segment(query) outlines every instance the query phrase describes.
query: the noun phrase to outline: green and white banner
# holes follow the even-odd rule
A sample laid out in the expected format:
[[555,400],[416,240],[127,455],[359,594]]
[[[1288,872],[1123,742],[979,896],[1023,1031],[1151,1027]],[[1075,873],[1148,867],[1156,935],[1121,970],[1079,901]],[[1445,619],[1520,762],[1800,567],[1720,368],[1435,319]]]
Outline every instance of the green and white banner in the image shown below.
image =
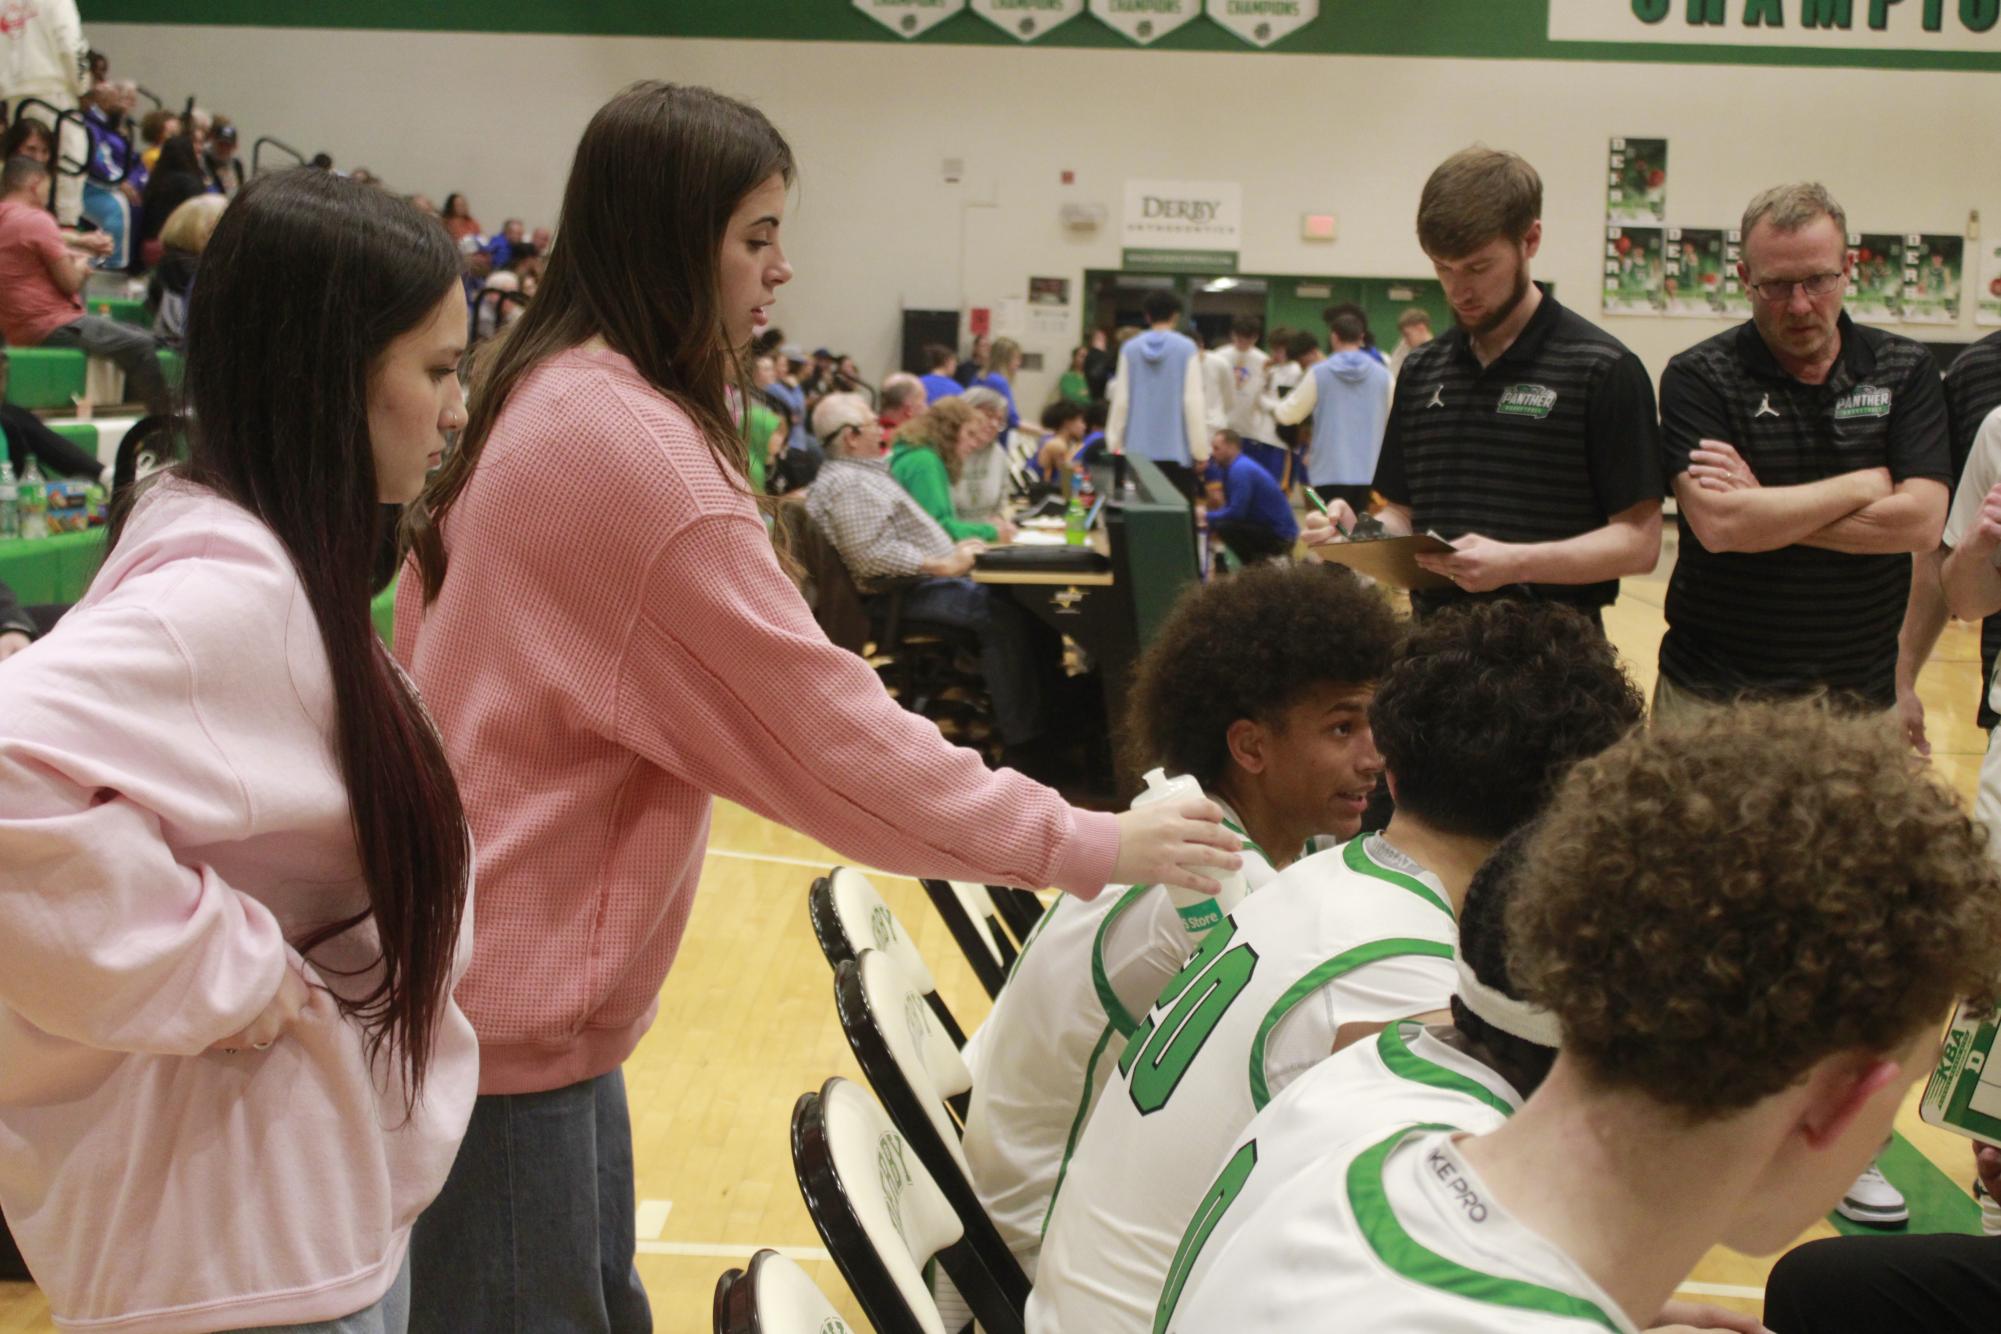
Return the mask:
[[965,6],[967,0],[852,0],[855,7],[906,39],[920,36],[933,27],[960,12]]
[[1553,41],[1653,43],[1927,52],[2001,52],[2001,0],[1549,0],[1549,38]]
[[1090,0],[1089,7],[1093,15],[1134,42],[1145,45],[1182,27],[1202,14],[1203,0]]
[[1022,42],[1033,41],[1054,27],[1075,17],[1084,11],[1084,0],[969,0],[971,10]]
[[1206,0],[1206,9],[1210,18],[1243,40],[1257,47],[1267,47],[1314,21],[1319,16],[1320,0]]

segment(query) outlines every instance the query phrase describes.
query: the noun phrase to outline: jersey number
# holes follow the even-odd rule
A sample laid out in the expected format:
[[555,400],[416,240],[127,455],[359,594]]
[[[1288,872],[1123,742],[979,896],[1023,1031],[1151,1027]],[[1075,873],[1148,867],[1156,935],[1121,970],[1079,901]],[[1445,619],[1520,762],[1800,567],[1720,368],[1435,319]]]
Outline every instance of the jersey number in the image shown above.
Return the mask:
[[1248,943],[1230,947],[1237,924],[1227,917],[1207,937],[1203,944],[1167,987],[1129,1043],[1118,1065],[1122,1075],[1129,1076],[1129,1093],[1138,1111],[1145,1116],[1165,1105],[1212,1032],[1251,979],[1260,956]]
[[1197,1258],[1213,1232],[1246,1186],[1257,1161],[1257,1146],[1255,1139],[1243,1145],[1227,1163],[1194,1215],[1170,1266],[1154,1324],[1154,1334],[1164,1334]]

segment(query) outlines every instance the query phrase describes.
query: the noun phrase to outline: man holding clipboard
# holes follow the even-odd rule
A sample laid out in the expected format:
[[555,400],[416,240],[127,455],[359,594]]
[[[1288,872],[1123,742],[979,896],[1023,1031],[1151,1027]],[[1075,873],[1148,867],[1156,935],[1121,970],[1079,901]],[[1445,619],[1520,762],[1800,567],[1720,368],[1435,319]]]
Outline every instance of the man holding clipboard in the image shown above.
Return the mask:
[[[1416,555],[1416,565],[1450,582],[1412,593],[1417,615],[1473,597],[1510,596],[1564,602],[1599,622],[1623,575],[1649,573],[1659,560],[1663,485],[1653,383],[1635,355],[1531,282],[1530,263],[1540,247],[1542,186],[1534,167],[1513,154],[1475,147],[1454,155],[1433,172],[1420,199],[1417,234],[1453,306],[1458,327],[1411,353],[1398,380],[1373,487],[1388,503],[1379,517],[1391,537],[1433,531],[1455,549]],[[1308,519],[1308,543],[1329,541],[1328,522]],[[1352,510],[1336,503],[1332,526],[1352,524]]]

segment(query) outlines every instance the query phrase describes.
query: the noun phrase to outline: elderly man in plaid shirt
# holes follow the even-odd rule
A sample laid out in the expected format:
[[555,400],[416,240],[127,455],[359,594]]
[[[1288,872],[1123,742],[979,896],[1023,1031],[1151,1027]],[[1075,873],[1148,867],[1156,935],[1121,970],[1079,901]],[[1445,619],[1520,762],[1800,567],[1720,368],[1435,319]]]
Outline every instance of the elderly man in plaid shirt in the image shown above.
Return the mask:
[[881,454],[881,427],[866,401],[854,394],[834,394],[822,399],[813,415],[812,430],[826,448],[826,463],[806,494],[807,513],[836,548],[865,597],[903,589],[902,616],[972,629],[982,644],[982,668],[1009,763],[1041,759],[1034,752],[1045,731],[1044,672],[1061,662],[1054,654],[1041,652],[1043,641],[1055,639],[1015,603],[966,578],[983,543],[974,539],[956,544],[895,480]]

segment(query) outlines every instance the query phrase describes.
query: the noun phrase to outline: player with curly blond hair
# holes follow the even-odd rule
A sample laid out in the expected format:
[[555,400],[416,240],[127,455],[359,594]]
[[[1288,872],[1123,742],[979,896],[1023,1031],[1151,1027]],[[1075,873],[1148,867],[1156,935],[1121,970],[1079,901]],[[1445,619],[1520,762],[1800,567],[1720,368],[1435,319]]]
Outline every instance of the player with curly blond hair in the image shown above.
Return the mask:
[[1943,785],[1917,767],[1889,721],[1842,716],[1815,701],[1737,706],[1632,737],[1570,771],[1531,839],[1508,913],[1509,969],[1525,998],[1558,1016],[1563,1044],[1551,1072],[1523,1109],[1490,1133],[1469,1137],[1418,1125],[1335,1144],[1233,1236],[1206,1283],[1187,1292],[1174,1331],[1319,1329],[1328,1310],[1357,1313],[1346,1330],[1629,1330],[1656,1314],[1712,1244],[1765,1255],[1784,1247],[1831,1205],[1887,1136],[1907,1089],[1931,1067],[1940,1024],[1957,996],[1985,997],[2001,969],[2001,884],[1978,831]]

